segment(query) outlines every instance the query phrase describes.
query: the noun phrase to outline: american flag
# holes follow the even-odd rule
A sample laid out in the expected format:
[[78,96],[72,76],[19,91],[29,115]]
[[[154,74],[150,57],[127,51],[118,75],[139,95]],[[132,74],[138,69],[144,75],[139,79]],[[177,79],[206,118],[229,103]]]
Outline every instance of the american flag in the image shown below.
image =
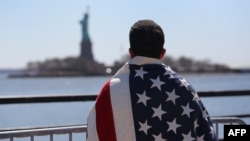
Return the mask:
[[208,113],[197,93],[192,87],[187,80],[175,72],[171,70],[171,68],[163,64],[158,60],[150,58],[140,57],[135,57],[123,66],[105,85],[98,96],[95,105],[91,111],[88,118],[87,139],[89,141],[217,141],[216,136]]

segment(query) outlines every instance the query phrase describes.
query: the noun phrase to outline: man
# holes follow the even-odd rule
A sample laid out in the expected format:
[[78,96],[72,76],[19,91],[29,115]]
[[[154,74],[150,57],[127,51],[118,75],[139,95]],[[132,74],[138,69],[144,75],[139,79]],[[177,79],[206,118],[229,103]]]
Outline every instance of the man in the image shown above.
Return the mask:
[[175,72],[168,66],[167,66],[160,61],[164,56],[166,51],[163,47],[164,43],[164,33],[160,26],[151,20],[140,20],[131,27],[129,35],[130,43],[129,51],[131,59],[121,67],[111,79],[105,84],[100,93],[93,108],[89,114],[87,122],[87,140],[90,141],[204,141],[213,141],[217,140],[210,118],[206,109],[199,98],[197,94],[190,84],[181,76]]

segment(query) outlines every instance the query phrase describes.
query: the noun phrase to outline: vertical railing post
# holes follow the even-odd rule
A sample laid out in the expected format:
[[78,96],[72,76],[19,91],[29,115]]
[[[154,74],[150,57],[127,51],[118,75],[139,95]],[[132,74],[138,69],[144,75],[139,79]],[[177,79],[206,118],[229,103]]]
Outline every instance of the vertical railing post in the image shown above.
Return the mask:
[[53,141],[53,133],[50,133],[50,141]]
[[72,141],[72,132],[69,132],[69,141]]
[[34,136],[32,135],[30,136],[31,140],[32,141],[34,141]]
[[216,123],[216,131],[217,139],[219,139],[219,123]]

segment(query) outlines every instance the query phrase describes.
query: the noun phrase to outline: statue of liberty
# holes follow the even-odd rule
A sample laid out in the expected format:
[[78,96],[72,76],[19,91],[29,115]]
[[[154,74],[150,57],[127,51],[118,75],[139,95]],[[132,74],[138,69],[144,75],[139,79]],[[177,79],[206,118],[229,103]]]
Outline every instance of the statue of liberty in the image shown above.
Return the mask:
[[83,21],[82,19],[80,22],[80,23],[82,26],[82,39],[85,40],[90,40],[88,32],[88,9],[87,7],[87,11],[84,15]]
[[87,11],[84,15],[83,21],[82,19],[80,22],[80,23],[82,27],[82,35],[81,48],[80,57],[81,57],[88,60],[93,61],[94,61],[94,58],[92,52],[92,45],[88,32],[88,19],[89,17],[88,12],[88,8],[87,6]]

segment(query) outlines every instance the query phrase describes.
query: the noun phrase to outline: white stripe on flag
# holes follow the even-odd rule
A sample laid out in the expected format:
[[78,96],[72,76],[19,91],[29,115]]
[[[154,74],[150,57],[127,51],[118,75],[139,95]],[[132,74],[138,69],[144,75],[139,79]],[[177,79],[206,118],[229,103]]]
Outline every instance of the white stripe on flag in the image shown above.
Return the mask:
[[111,79],[110,86],[110,92],[111,102],[113,110],[113,113],[115,126],[117,141],[134,141],[136,140],[135,136],[134,125],[132,110],[130,95],[129,84],[129,69],[127,64],[126,66],[128,67],[122,68],[126,70],[121,71],[119,71],[123,73],[118,73],[116,76]]

